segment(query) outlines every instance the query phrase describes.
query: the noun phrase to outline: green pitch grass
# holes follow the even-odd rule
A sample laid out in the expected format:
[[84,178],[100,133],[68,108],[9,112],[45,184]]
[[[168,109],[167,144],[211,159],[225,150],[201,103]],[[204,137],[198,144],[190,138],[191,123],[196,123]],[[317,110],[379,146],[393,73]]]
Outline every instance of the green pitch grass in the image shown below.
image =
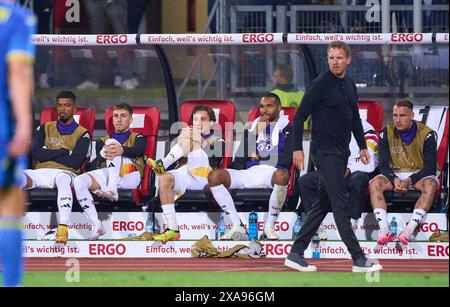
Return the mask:
[[[195,272],[191,271],[169,272],[80,272],[79,282],[66,282],[66,272],[60,272],[26,272],[24,276],[24,286],[31,287],[51,286],[64,287],[89,286],[133,286],[194,287],[220,286],[227,287],[245,287],[249,286],[256,287],[298,287],[313,286],[317,287],[350,286],[356,287],[391,286],[434,286],[449,287],[449,274],[426,274],[380,273],[378,283],[376,275],[369,275],[375,282],[367,282],[365,273],[335,273],[323,272],[309,273],[287,272]],[[69,278],[76,276],[68,273]]]

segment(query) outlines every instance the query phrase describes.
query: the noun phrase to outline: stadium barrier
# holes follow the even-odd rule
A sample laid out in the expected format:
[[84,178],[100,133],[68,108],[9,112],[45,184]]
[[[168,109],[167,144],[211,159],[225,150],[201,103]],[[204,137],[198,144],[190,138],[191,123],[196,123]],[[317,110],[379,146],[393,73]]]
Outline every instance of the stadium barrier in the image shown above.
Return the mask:
[[232,33],[228,34],[124,34],[72,35],[34,35],[32,39],[34,44],[38,46],[103,46],[126,45],[241,45],[281,44],[283,43],[294,44],[327,44],[333,41],[338,40],[351,44],[427,44],[431,43],[448,44],[449,40],[449,33],[383,33],[379,34],[367,33],[331,33],[327,34],[289,33]]
[[[23,252],[25,257],[30,258],[124,258],[191,258],[191,247],[196,241],[171,241],[165,244],[153,241],[142,242],[136,241],[99,241],[95,242],[89,241],[69,241],[66,246],[56,246],[52,241],[24,241]],[[386,246],[380,247],[374,242],[361,242],[361,247],[369,258],[384,259],[449,259],[449,243],[413,242],[402,249],[397,248],[394,243],[390,243]],[[268,258],[286,258],[292,246],[293,241],[262,241],[262,253]],[[320,258],[325,259],[351,259],[343,242],[320,242]],[[249,241],[214,241],[213,246],[220,252],[225,251],[239,244],[247,245]],[[305,258],[312,258],[312,250],[311,245],[305,252]]]
[[[117,240],[141,234],[146,230],[147,221],[151,213],[143,212],[116,212],[108,213],[100,212],[99,217],[105,228],[105,234],[101,238],[105,240]],[[219,217],[219,212],[185,212],[177,214],[182,240],[197,240],[206,235],[213,240],[216,236],[217,224]],[[24,238],[28,240],[40,240],[49,230],[57,228],[58,213],[45,212],[28,212],[23,220],[25,227]],[[446,218],[444,214],[430,213],[418,229],[418,233],[414,236],[416,241],[427,241],[432,234],[440,229],[446,229]],[[355,233],[358,240],[366,241],[377,240],[379,227],[372,213],[364,213],[358,223]],[[73,212],[71,218],[71,222],[68,226],[70,239],[82,240],[88,237],[92,227],[85,215],[79,212]],[[281,212],[277,221],[274,225],[275,230],[279,232],[280,240],[291,240],[294,226],[297,218],[296,212]],[[328,213],[321,225],[321,237],[330,240],[341,240],[332,213]],[[402,231],[412,215],[411,213],[388,213],[388,221],[395,217],[398,225],[398,234]],[[166,229],[162,213],[155,213],[155,231]],[[258,217],[258,233],[262,233],[267,212],[259,212]],[[247,226],[249,212],[239,212],[240,219]],[[232,224],[226,215],[224,219],[226,227],[230,229]]]

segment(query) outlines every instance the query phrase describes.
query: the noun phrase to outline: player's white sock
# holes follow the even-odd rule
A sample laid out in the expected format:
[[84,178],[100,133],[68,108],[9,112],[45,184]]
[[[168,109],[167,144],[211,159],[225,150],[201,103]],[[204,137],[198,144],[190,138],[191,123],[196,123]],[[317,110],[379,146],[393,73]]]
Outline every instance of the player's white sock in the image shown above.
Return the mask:
[[184,156],[184,152],[182,146],[178,145],[180,144],[175,144],[171,149],[167,155],[162,159],[161,160],[165,169],[169,168],[172,164],[179,160],[180,158]]
[[387,212],[385,209],[381,208],[377,208],[375,209],[374,210],[374,214],[377,221],[379,225],[380,229],[387,232],[389,229],[389,225],[387,219]]
[[268,216],[266,221],[265,226],[273,226],[274,222],[278,219],[279,214],[286,199],[287,191],[287,185],[285,186],[275,184],[269,200],[269,205]]
[[58,193],[57,194],[57,202],[59,213],[59,224],[69,225],[73,201],[71,185],[72,178],[69,174],[62,172],[57,175],[55,179],[55,184],[57,188]]
[[215,199],[221,208],[229,218],[234,226],[239,226],[241,225],[241,221],[238,214],[233,200],[229,192],[225,187],[224,185],[221,185],[213,187],[210,188],[213,195]]
[[91,222],[95,225],[99,225],[101,223],[98,217],[98,214],[93,201],[93,198],[88,188],[92,185],[92,180],[90,176],[86,174],[84,174],[75,178],[74,183],[74,188],[77,199],[81,207],[88,217]]
[[122,162],[122,158],[121,156],[117,156],[112,160],[108,160],[106,161],[108,174],[108,188],[113,189],[117,189],[117,184],[119,180],[120,168],[121,170]]
[[426,216],[426,211],[425,211],[422,209],[414,209],[413,214],[406,228],[408,232],[409,235],[413,233],[418,225],[420,225],[425,218]]
[[179,230],[176,218],[176,213],[175,209],[174,204],[163,204],[161,205],[163,213],[163,214],[166,220],[169,229],[177,231]]

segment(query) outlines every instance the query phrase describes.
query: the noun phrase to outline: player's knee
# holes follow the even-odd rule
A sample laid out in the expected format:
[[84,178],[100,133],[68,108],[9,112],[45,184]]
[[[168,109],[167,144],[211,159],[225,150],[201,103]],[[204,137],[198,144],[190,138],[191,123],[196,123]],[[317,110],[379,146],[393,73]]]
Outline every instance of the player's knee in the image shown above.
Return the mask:
[[174,185],[175,181],[174,176],[169,173],[164,173],[166,174],[162,174],[159,178],[159,185],[162,189],[170,187],[168,188],[170,188]]
[[82,190],[82,189],[87,187],[86,184],[86,176],[89,176],[84,174],[83,175],[77,176],[74,180],[74,187],[75,191],[77,191]]
[[208,183],[210,187],[218,186],[219,185],[223,184],[224,172],[226,171],[217,169],[212,171],[211,171],[208,176]]
[[120,144],[116,139],[111,139],[113,138],[106,140],[105,145]]
[[383,191],[384,182],[383,179],[380,177],[376,177],[370,181],[369,184],[369,189],[371,194],[376,193],[384,192]]
[[438,187],[436,182],[434,180],[430,179],[426,179],[424,182],[423,187],[423,189],[422,193],[429,197],[433,197],[433,199],[436,192]]
[[289,174],[288,172],[284,170],[279,169],[273,173],[273,183],[278,185],[282,185],[284,186],[288,184],[289,182]]
[[70,186],[72,179],[72,178],[69,174],[65,172],[60,172],[62,173],[57,174],[55,178],[55,184],[58,188],[61,187],[65,187]]

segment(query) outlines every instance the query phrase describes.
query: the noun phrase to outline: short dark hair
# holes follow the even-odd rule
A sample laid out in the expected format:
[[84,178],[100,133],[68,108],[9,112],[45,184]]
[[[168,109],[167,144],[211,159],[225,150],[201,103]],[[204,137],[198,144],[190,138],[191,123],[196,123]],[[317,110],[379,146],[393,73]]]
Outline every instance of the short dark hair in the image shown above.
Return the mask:
[[125,103],[119,103],[121,104],[117,104],[113,106],[113,110],[123,110],[123,109],[128,111],[131,116],[133,113],[132,108],[129,104]]
[[277,104],[281,104],[281,101],[278,95],[274,93],[270,92],[265,94],[261,97],[264,98],[273,98]]
[[412,111],[414,106],[413,107],[413,103],[410,100],[406,98],[401,98],[403,99],[398,99],[394,104],[394,106],[401,107],[406,107]]
[[63,90],[58,93],[56,97],[56,101],[60,99],[66,98],[68,99],[72,99],[75,103],[76,101],[76,95],[72,92],[67,90]]
[[281,63],[283,64],[276,64],[272,72],[279,71],[281,76],[286,79],[288,83],[291,83],[293,79],[293,70],[291,65],[289,64]]
[[205,111],[207,112],[210,119],[210,121],[216,122],[216,118],[215,113],[211,106],[207,105],[198,105],[194,107],[194,108],[191,115],[191,121],[193,121],[193,117],[196,112],[201,111]]
[[332,41],[334,42],[330,43],[327,49],[327,54],[329,50],[333,48],[342,49],[344,50],[346,57],[350,57],[351,55],[351,53],[349,45],[342,41]]

